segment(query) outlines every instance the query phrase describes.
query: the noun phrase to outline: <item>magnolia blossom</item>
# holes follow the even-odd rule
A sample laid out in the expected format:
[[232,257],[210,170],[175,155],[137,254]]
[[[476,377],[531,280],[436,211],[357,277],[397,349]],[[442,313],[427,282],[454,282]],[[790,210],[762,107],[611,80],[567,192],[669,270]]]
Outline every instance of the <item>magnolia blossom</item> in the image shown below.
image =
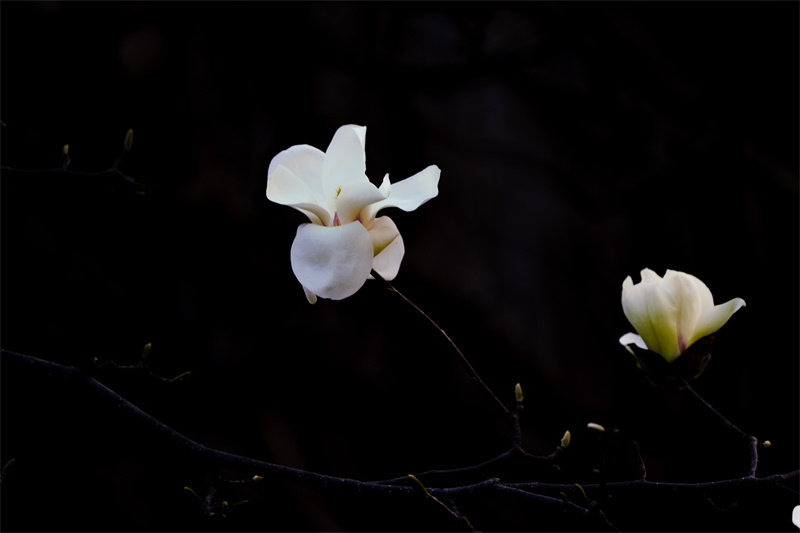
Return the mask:
[[354,294],[365,282],[373,269],[384,279],[391,280],[396,276],[404,254],[404,244],[395,223],[386,216],[376,217],[377,212],[386,207],[397,207],[405,211],[412,211],[438,194],[439,167],[432,165],[411,177],[391,185],[387,174],[378,188],[365,175],[365,143],[366,127],[347,125],[337,130],[326,152],[307,145],[292,146],[276,155],[269,165],[266,195],[271,201],[292,207],[305,214],[311,222],[300,225],[291,249],[291,261],[293,272],[302,285],[309,302],[314,304],[318,297],[340,300]]
[[714,306],[712,294],[706,285],[696,277],[682,272],[667,270],[663,278],[650,269],[643,269],[641,273],[642,281],[635,285],[629,275],[624,281],[622,288],[622,305],[624,313],[638,334],[629,333],[620,338],[620,343],[627,347],[632,344],[657,353],[670,363],[679,357],[685,350],[698,340],[718,331],[737,310],[746,305],[743,299],[735,298],[723,304]]

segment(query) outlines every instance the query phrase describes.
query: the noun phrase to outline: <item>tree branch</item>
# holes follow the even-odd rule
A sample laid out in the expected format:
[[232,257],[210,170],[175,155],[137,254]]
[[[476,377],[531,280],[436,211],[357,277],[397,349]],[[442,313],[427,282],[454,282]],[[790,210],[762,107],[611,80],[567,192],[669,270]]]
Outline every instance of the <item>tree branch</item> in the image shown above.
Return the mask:
[[[176,447],[205,466],[223,468],[262,476],[312,488],[358,494],[374,494],[392,497],[419,497],[419,489],[409,485],[409,476],[374,482],[367,482],[315,473],[237,455],[207,447],[190,439],[162,423],[95,379],[81,368],[62,365],[0,348],[3,362],[20,365],[69,380],[92,391],[105,401],[116,406],[120,413],[152,430],[158,437]],[[513,496],[554,509],[559,508],[590,518],[594,517],[612,529],[616,529],[604,515],[598,503],[604,498],[642,490],[650,492],[690,492],[704,495],[709,491],[723,488],[744,489],[765,486],[781,489],[796,495],[796,491],[781,483],[799,477],[800,471],[796,471],[760,478],[753,476],[701,483],[663,483],[640,479],[629,481],[582,485],[532,482],[506,483],[493,479],[447,488],[425,488],[426,492],[452,515],[470,527],[469,521],[455,510],[455,506],[448,507],[444,502],[486,491]],[[484,469],[518,457],[536,461],[552,462],[563,450],[563,446],[559,446],[554,453],[543,457],[531,456],[515,446],[508,451],[494,458],[470,467],[448,470],[433,470],[422,473],[419,477],[451,474],[478,473]],[[566,498],[568,493],[585,500],[594,492],[598,497],[586,507],[573,503]],[[404,480],[408,485],[398,484]]]
[[758,463],[758,442],[757,438],[751,435],[747,434],[731,422],[721,414],[691,387],[685,380],[682,386],[689,392],[709,410],[713,414],[720,419],[724,426],[729,428],[740,437],[747,441],[747,444],[750,455],[750,462],[748,472],[748,477],[755,477]]

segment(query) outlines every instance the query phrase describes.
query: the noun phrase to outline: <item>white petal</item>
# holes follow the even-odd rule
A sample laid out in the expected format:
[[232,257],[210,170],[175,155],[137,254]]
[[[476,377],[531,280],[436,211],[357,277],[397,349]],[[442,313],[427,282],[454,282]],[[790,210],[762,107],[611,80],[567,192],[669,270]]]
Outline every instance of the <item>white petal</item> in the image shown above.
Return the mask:
[[379,210],[388,207],[397,207],[405,211],[412,211],[434,197],[438,196],[438,184],[441,172],[438,166],[433,165],[402,181],[389,185],[388,180],[388,174],[380,188],[389,194],[386,199],[371,206],[365,214],[365,220],[371,220]]
[[649,348],[659,354],[670,362],[680,355],[677,339],[677,313],[669,295],[662,288],[662,279],[649,269],[644,269],[641,273],[643,281],[635,286],[629,277],[623,282],[622,301],[623,311],[630,322]]
[[662,282],[662,278],[652,270],[648,268],[644,268],[646,269],[641,270],[640,274],[642,279],[642,283],[650,283],[659,284]]
[[[624,314],[631,324],[640,335],[644,335],[650,338],[655,338],[655,333],[651,324],[650,324],[646,298],[649,291],[645,290],[643,282],[635,285],[629,275],[624,281],[621,301]],[[644,277],[644,270],[641,275]]]
[[357,219],[364,208],[369,205],[384,199],[385,195],[373,184],[368,181],[364,182],[353,182],[343,186],[335,202],[336,210],[340,224],[346,224]]
[[371,225],[367,228],[373,244],[373,252],[376,257],[379,254],[393,241],[400,235],[399,231],[394,222],[387,216],[376,218]]
[[309,187],[310,190],[321,199],[323,198],[322,191],[322,172],[325,155],[322,151],[314,147],[307,145],[295,145],[277,154],[271,161],[268,170],[269,177],[279,165],[287,168]]
[[395,278],[397,274],[404,255],[404,242],[394,222],[387,216],[376,218],[369,229],[369,234],[372,240],[374,256],[372,267],[382,277],[387,280],[391,280]]
[[624,345],[631,353],[635,353],[628,347],[633,344],[644,350],[648,350],[647,346],[643,339],[638,335],[634,333],[627,333],[619,339],[620,344]]
[[320,223],[324,225],[330,225],[333,217],[322,204],[321,200],[308,185],[306,182],[288,168],[281,164],[272,169],[268,177],[267,196],[271,201],[297,209],[309,216],[312,223]]
[[[698,320],[703,312],[702,304],[710,299],[710,291],[696,278],[682,272],[667,270],[663,279],[662,287],[676,310],[675,321],[677,328],[677,347],[680,354],[689,346],[689,341],[693,335]],[[702,295],[703,287],[708,294]]]
[[387,197],[390,195],[391,188],[391,184],[389,178],[389,174],[387,173],[384,177],[380,187],[379,188],[382,193]]
[[690,274],[685,274],[694,284],[700,300],[700,308],[704,311],[714,306],[713,296],[709,288],[698,278]]
[[366,127],[349,125],[340,127],[336,132],[326,152],[322,172],[322,188],[325,198],[334,199],[339,189],[354,181],[368,182],[365,172],[366,168],[365,161],[365,143]]
[[688,341],[687,347],[696,341],[719,330],[730,318],[735,312],[745,305],[745,301],[740,298],[735,298],[725,303],[715,306],[705,311],[700,317],[693,335]]
[[320,297],[337,300],[345,298],[355,293],[365,282],[372,267],[373,251],[372,243],[367,231],[358,221],[341,226],[329,227],[303,223],[299,228],[291,249],[291,259],[293,272],[306,290]]

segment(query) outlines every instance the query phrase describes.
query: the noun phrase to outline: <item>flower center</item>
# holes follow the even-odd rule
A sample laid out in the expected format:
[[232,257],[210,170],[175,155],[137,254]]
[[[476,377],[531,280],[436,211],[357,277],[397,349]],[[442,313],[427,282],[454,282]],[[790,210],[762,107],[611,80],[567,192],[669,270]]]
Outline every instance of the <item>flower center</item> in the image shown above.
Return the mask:
[[[338,215],[338,213],[334,208],[334,212],[333,225],[334,227],[342,225],[341,224]],[[336,196],[334,200],[334,206],[336,205],[336,201],[342,190],[342,188],[338,187],[336,192]]]
[[686,350],[685,338],[684,340],[682,333],[678,333],[678,347],[681,354]]

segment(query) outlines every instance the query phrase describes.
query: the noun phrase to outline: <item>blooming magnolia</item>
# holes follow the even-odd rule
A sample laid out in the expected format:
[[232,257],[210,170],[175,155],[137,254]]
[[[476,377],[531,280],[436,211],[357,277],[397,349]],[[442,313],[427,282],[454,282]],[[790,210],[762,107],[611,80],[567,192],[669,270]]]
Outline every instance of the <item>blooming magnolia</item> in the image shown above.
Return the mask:
[[291,261],[293,272],[303,287],[308,300],[312,305],[319,297],[339,300],[354,294],[365,282],[373,269],[384,279],[391,280],[396,276],[404,254],[403,240],[394,222],[385,216],[375,218],[379,210],[388,207],[397,207],[405,211],[412,211],[438,194],[439,167],[432,165],[411,177],[391,185],[387,174],[378,188],[365,175],[365,143],[366,127],[349,125],[338,128],[326,152],[307,145],[295,145],[277,154],[269,165],[266,195],[271,201],[297,209],[308,217],[310,222],[300,225],[291,248]]
[[650,269],[643,269],[641,273],[642,281],[635,285],[629,275],[624,281],[622,288],[622,305],[624,313],[638,334],[629,333],[620,338],[620,342],[627,347],[633,343],[640,348],[658,353],[670,364],[695,342],[719,330],[737,310],[746,305],[743,299],[735,298],[723,304],[714,305],[712,294],[706,285],[696,277],[682,272],[667,270],[663,278]]

